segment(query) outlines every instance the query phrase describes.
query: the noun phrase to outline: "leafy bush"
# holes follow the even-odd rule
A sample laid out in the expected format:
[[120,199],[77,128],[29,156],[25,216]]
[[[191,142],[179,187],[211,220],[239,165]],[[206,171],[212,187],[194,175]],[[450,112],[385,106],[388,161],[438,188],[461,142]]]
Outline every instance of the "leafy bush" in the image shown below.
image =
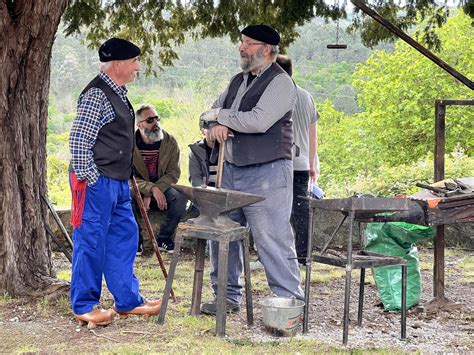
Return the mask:
[[54,156],[47,156],[47,172],[48,192],[48,196],[52,203],[59,206],[69,206],[71,203],[71,197],[68,178],[68,166],[69,162],[66,160],[62,160]]
[[[333,183],[329,182],[323,187],[328,197],[347,197],[355,193],[372,194],[378,196],[392,197],[397,194],[412,194],[420,189],[415,186],[416,182],[433,183],[434,169],[433,154],[429,153],[425,158],[411,164],[404,164],[397,166],[391,166],[384,164],[375,172],[360,173],[355,178],[344,183]],[[445,172],[446,178],[456,178],[472,176],[474,169],[474,159],[465,155],[463,151],[459,149],[445,157]]]

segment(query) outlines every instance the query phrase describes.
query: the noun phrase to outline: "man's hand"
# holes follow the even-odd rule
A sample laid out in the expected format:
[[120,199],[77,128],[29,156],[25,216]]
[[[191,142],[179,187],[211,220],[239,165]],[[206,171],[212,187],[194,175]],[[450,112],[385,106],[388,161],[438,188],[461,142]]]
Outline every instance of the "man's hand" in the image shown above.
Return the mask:
[[310,168],[310,183],[316,183],[318,179],[319,176],[317,174],[315,169],[314,168]]
[[200,116],[200,120],[205,122],[216,121],[220,110],[220,108],[216,108],[203,112]]
[[157,205],[160,210],[164,210],[167,209],[167,203],[165,195],[161,192],[158,187],[155,186],[151,188],[151,190],[152,194],[155,199],[157,203]]
[[220,143],[222,143],[226,140],[227,140],[229,134],[228,129],[229,131],[228,127],[218,124],[216,125],[210,129],[209,134],[210,140],[216,140]]
[[141,199],[143,200],[145,210],[148,211],[150,210],[151,196],[145,196]]

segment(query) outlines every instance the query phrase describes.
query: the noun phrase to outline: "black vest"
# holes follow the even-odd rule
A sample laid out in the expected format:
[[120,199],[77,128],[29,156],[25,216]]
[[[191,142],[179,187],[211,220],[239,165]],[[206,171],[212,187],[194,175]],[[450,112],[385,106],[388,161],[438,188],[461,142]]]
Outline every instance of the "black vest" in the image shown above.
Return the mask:
[[[293,133],[291,115],[293,111],[290,110],[264,133],[246,133],[234,132],[234,137],[232,141],[232,152],[234,164],[238,166],[245,166],[255,164],[264,163],[279,159],[292,159],[292,151]],[[251,111],[256,105],[267,87],[273,78],[282,73],[287,73],[278,65],[273,63],[262,75],[254,80],[251,88],[243,96],[238,110],[244,112]],[[243,72],[234,77],[229,86],[228,92],[222,107],[226,109],[230,108],[237,95],[238,90],[243,81]]]
[[110,86],[98,76],[90,82],[82,92],[81,95],[85,93],[92,87],[98,88],[103,91],[105,95],[110,102],[115,112],[115,119],[111,122],[106,124],[100,129],[95,143],[92,149],[93,153],[94,161],[101,175],[118,180],[129,180],[132,174],[132,161],[134,145],[134,124],[133,107],[127,98],[128,107],[122,100],[118,94],[114,92]]

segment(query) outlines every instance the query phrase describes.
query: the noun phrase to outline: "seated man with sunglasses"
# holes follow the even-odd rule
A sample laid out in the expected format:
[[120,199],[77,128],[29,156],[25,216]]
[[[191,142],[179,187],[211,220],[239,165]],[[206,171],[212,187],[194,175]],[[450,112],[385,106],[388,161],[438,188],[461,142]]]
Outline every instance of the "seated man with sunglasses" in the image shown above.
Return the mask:
[[[174,249],[174,244],[171,238],[174,234],[181,217],[185,214],[187,199],[183,194],[172,188],[170,184],[177,183],[180,176],[179,158],[180,152],[176,139],[160,127],[160,118],[153,106],[149,105],[142,105],[136,112],[136,125],[138,129],[135,134],[135,148],[133,158],[134,171],[139,189],[142,195],[146,210],[154,209],[166,211],[165,220],[160,226],[159,235],[155,236],[160,250],[172,253]],[[143,237],[140,231],[137,253],[141,253],[143,246]],[[135,218],[139,215],[139,210],[135,197],[133,203]]]

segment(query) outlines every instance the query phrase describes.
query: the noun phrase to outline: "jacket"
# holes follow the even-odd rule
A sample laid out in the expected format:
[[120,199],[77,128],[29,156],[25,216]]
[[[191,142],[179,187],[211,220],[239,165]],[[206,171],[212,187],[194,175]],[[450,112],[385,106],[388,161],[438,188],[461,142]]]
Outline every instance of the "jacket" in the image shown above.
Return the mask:
[[[145,196],[152,196],[151,189],[156,185],[163,193],[173,184],[178,182],[180,175],[180,169],[179,165],[180,153],[179,147],[175,138],[163,130],[164,137],[161,143],[160,149],[159,160],[157,168],[157,172],[158,180],[154,183],[150,181],[149,175],[142,156],[136,144],[136,138],[135,141],[135,148],[133,156],[133,163],[135,175],[140,192]],[[138,129],[135,134],[140,134]]]

